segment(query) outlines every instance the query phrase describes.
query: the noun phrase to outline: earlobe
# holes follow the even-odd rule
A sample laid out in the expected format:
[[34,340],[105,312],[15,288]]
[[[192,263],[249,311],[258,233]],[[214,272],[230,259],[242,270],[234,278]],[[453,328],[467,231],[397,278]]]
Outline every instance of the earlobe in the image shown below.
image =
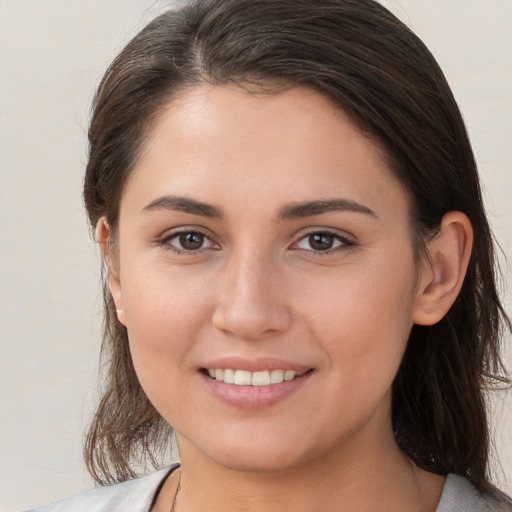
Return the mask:
[[456,299],[461,289],[470,259],[473,240],[473,232],[471,224],[466,215],[460,212],[450,212],[443,217],[439,233],[427,244],[430,260],[425,262],[422,270],[416,295],[412,319],[415,324],[426,325],[433,325],[443,318]]
[[124,326],[125,324],[124,302],[118,269],[118,263],[115,256],[111,239],[111,231],[107,221],[106,217],[101,217],[96,226],[96,237],[100,245],[104,261],[107,267],[109,287],[116,306],[116,312],[119,320]]

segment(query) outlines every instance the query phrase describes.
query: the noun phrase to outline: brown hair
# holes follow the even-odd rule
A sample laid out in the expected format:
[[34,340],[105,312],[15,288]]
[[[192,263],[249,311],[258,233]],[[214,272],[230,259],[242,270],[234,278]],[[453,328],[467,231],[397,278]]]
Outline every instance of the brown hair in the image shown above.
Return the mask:
[[[460,210],[470,218],[475,236],[472,258],[460,295],[444,319],[431,327],[413,326],[404,359],[394,382],[392,419],[397,441],[404,452],[421,468],[443,474],[450,472],[469,477],[480,490],[489,488],[488,462],[489,440],[484,393],[490,383],[506,379],[496,376],[504,371],[499,356],[501,329],[510,326],[496,291],[496,263],[492,235],[484,212],[476,166],[462,117],[442,72],[425,45],[387,10],[373,0],[197,0],[175,11],[170,11],[156,18],[127,45],[108,69],[97,91],[89,134],[89,156],[84,189],[85,202],[92,227],[105,215],[115,238],[120,198],[127,178],[144,143],[145,136],[160,108],[182,89],[201,83],[230,84],[274,90],[287,84],[314,88],[333,100],[361,130],[377,141],[387,157],[390,169],[410,192],[413,205],[411,220],[416,247],[421,253],[423,241],[437,231],[444,213]],[[138,382],[130,356],[126,329],[118,322],[109,288],[105,286],[105,324],[103,346],[106,381],[102,398],[88,434],[85,451],[88,469],[98,482],[108,483],[136,476],[135,464],[158,464],[159,452],[167,446],[171,431],[144,394]]]

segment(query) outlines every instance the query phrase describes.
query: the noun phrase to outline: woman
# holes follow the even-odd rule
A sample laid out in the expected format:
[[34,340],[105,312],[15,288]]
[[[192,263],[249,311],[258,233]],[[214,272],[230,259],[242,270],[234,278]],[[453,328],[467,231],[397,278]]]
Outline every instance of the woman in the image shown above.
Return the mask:
[[157,18],[132,40],[109,68],[97,92],[90,130],[90,151],[84,189],[85,204],[106,262],[104,349],[108,364],[107,386],[86,440],[86,458],[91,475],[102,485],[137,477],[135,466],[149,462],[156,466],[175,429],[181,464],[142,478],[95,490],[41,510],[142,510],[182,512],[204,510],[392,510],[397,511],[512,510],[511,501],[492,487],[488,477],[488,434],[483,389],[504,378],[498,350],[501,327],[510,327],[496,292],[492,237],[483,209],[475,163],[460,113],[441,71],[424,45],[383,7],[371,0],[201,0]]

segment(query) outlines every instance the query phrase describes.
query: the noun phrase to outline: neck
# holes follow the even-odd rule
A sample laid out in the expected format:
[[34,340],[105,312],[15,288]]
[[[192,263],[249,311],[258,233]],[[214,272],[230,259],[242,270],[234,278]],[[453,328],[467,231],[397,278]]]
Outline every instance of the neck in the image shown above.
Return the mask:
[[419,470],[402,454],[390,430],[377,438],[354,440],[349,446],[341,446],[320,459],[310,460],[303,464],[273,472],[242,471],[221,465],[199,453],[184,439],[179,439],[182,464],[181,487],[175,512],[187,512],[203,510],[223,512],[227,510],[245,512],[295,512],[299,510],[334,510],[359,512],[381,510],[434,512],[439,500],[444,482],[444,478]]

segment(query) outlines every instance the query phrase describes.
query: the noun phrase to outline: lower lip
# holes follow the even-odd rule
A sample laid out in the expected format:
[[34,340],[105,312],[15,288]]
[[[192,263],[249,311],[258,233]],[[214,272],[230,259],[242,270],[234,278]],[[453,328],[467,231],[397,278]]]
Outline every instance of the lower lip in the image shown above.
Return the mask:
[[265,386],[251,386],[228,384],[214,379],[202,373],[200,374],[207,387],[216,398],[225,403],[232,406],[243,409],[257,409],[269,407],[282,401],[299,390],[311,377],[314,372],[310,371],[302,375],[291,380]]

